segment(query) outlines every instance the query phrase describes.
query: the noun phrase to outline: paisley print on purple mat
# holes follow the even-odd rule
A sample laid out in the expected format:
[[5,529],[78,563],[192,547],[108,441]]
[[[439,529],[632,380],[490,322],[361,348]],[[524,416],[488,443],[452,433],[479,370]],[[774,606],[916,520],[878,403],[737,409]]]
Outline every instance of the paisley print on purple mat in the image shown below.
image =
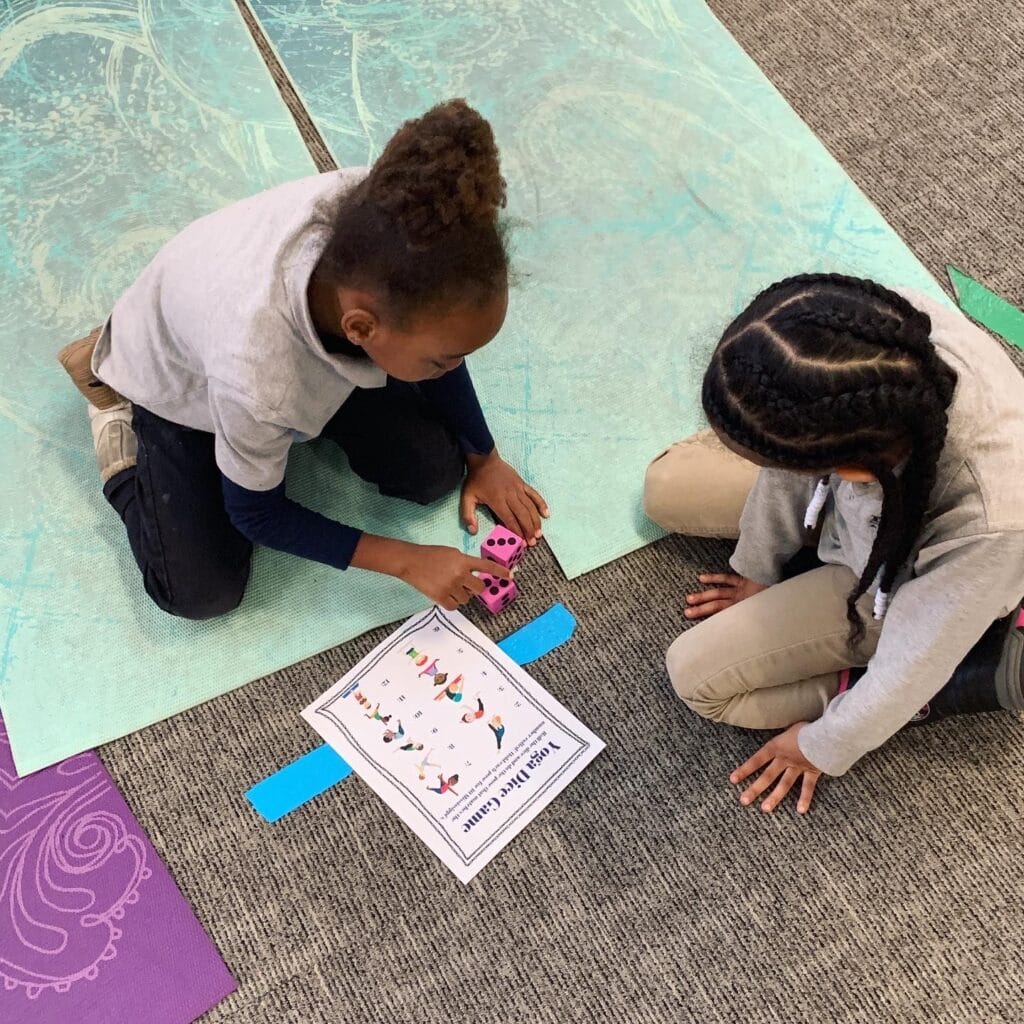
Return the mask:
[[94,755],[78,755],[49,770],[18,779],[12,771],[6,730],[0,721],[0,918],[0,976],[8,992],[21,987],[34,1000],[48,987],[60,994],[97,978],[105,962],[116,958],[123,931],[119,924],[145,894],[145,883],[151,876],[145,843],[135,834],[131,823],[109,809],[109,798],[115,787]]
[[20,779],[15,772],[7,732],[0,717],[0,1020],[5,1024],[114,1024],[128,1021],[149,1024],[189,1024],[235,989],[237,985],[96,753],[85,753]]

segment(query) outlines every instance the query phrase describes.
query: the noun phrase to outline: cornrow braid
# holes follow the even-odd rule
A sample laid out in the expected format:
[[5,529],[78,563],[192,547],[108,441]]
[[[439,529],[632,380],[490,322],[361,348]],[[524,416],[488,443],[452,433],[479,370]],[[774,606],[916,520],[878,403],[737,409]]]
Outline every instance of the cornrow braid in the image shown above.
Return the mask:
[[[856,602],[879,578],[877,609],[884,609],[888,594],[912,551],[923,524],[947,430],[947,413],[956,383],[956,373],[942,361],[930,339],[931,319],[901,296],[872,281],[835,274],[802,274],[779,282],[762,291],[728,327],[714,353],[703,382],[701,402],[711,425],[740,445],[780,468],[823,474],[840,465],[861,465],[876,477],[882,490],[882,511],[869,559],[847,601],[850,646],[856,646],[866,632]],[[900,473],[896,472],[892,461],[905,450],[910,451]]]

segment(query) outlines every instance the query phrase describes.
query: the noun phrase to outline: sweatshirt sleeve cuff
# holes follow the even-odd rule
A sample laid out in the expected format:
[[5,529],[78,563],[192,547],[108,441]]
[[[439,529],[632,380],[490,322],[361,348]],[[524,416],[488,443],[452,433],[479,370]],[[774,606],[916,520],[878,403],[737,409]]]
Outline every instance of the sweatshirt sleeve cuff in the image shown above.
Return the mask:
[[464,435],[459,435],[458,442],[463,455],[479,455],[486,456],[491,454],[496,446],[495,442],[485,424],[484,424],[481,432],[472,437]]
[[762,585],[769,586],[779,582],[782,578],[781,565],[777,565],[774,560],[765,558],[763,554],[750,550],[748,546],[744,545],[741,539],[729,561],[731,567],[737,574]]
[[363,531],[340,523],[341,529],[338,534],[337,557],[336,567],[342,570],[348,569],[360,540],[363,535]]
[[839,776],[845,774],[858,758],[850,756],[849,751],[844,751],[840,745],[834,742],[823,722],[820,720],[806,724],[800,731],[797,738],[797,743],[804,757],[817,768],[829,776]]

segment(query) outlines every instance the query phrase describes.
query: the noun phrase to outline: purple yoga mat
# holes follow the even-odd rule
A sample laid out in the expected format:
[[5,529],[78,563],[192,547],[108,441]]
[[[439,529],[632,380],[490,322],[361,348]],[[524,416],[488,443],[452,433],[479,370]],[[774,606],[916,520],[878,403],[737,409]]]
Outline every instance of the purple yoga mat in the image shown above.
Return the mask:
[[84,753],[21,779],[16,776],[5,728],[0,718],[0,981],[0,1022],[12,1024],[189,1024],[235,989],[236,983],[95,753]]

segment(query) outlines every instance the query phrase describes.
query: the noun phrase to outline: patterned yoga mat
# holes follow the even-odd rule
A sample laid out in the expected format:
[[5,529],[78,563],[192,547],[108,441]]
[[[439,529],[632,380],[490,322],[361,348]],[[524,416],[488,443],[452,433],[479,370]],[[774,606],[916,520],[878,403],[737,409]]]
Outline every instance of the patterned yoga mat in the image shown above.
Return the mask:
[[637,0],[608,4],[573,0],[367,0],[358,4],[297,0],[250,0],[250,4],[339,164],[372,163],[398,124],[451,96],[464,96],[492,121],[508,183],[516,281],[505,326],[496,340],[470,361],[499,449],[548,497],[553,514],[544,531],[566,575],[577,576],[641,546],[660,534],[640,511],[644,469],[659,450],[703,425],[698,387],[712,347],[731,318],[764,286],[796,272],[838,270],[924,290],[941,299],[943,293],[907,247],[701,0]]
[[14,1024],[189,1024],[233,991],[237,985],[97,756],[90,751],[22,779],[16,776],[4,725],[0,718],[0,981],[0,1022]]
[[[346,573],[265,550],[258,553],[245,603],[234,614],[208,623],[185,622],[162,613],[147,599],[121,523],[102,498],[83,401],[54,359],[59,346],[94,326],[165,240],[196,217],[275,184],[313,173],[315,168],[232,0],[110,0],[84,5],[74,0],[17,0],[0,4],[0,367],[0,701],[19,772],[29,773],[162,719],[424,606],[427,600],[398,581],[355,570]],[[464,543],[454,502],[429,510],[382,498],[350,473],[341,453],[305,444],[289,466],[289,491],[320,511],[378,532],[429,543]]]
[[[472,364],[499,447],[551,500],[550,542],[568,575],[583,573],[656,537],[639,503],[644,466],[659,448],[700,425],[696,385],[722,324],[761,286],[796,269],[843,269],[942,293],[886,223],[700,0],[590,4],[574,0],[369,0],[365,3],[253,0],[252,5],[341,164],[367,163],[402,119],[446,96],[465,95],[491,117],[504,155],[519,277],[506,329]],[[164,240],[200,214],[314,168],[231,0],[12,0],[0,7],[0,416],[0,697],[19,771],[31,772],[187,708],[424,606],[426,600],[399,582],[353,570],[346,573],[262,550],[243,606],[222,620],[189,624],[162,614],[146,599],[120,523],[101,497],[82,400],[53,359],[59,345],[91,328]],[[400,508],[354,480],[339,452],[304,444],[288,469],[293,497],[369,530],[421,542],[475,546],[459,527],[454,500],[430,509]]]

